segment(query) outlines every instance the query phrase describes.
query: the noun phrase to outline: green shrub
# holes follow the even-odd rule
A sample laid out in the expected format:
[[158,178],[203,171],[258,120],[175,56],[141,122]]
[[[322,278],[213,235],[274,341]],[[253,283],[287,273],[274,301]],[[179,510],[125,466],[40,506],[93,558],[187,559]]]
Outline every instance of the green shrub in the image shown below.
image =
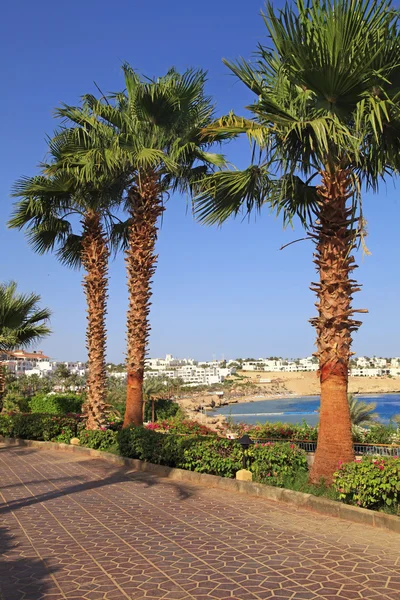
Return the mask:
[[307,471],[308,469],[306,452],[298,448],[295,444],[285,443],[270,443],[256,444],[248,450],[251,461],[250,470],[253,472],[255,481],[283,487],[285,480],[295,478],[298,473]]
[[74,394],[49,394],[47,395],[37,395],[30,399],[29,404],[32,413],[62,414],[75,413],[80,413],[82,405],[82,397]]
[[7,414],[5,413],[1,413],[0,416],[0,435],[4,436],[5,437],[12,437],[13,427],[13,420],[12,415]]
[[202,473],[206,473],[226,477],[234,477],[236,472],[242,468],[243,451],[241,447],[237,442],[220,438],[202,438],[204,439],[193,440],[191,444],[185,448],[183,453],[184,457],[183,468]]
[[79,437],[80,441],[80,445],[88,447],[92,449],[106,451],[114,451],[114,452],[118,450],[117,437],[118,432],[110,429],[105,430],[82,430]]
[[400,433],[397,424],[391,422],[387,425],[381,424],[375,424],[367,428],[356,426],[352,426],[353,440],[355,443],[378,444],[393,444],[391,443],[400,444]]
[[[179,410],[179,406],[177,402],[167,399],[158,399],[154,401],[155,419],[157,421],[162,421],[170,418],[175,417]],[[150,421],[152,417],[152,402],[149,401],[145,403],[144,421]]]
[[75,434],[71,427],[67,426],[62,430],[61,429],[61,433],[54,437],[51,441],[59,443],[63,443],[68,444],[70,443],[71,438],[73,438]]
[[341,500],[346,503],[367,508],[378,509],[388,507],[395,510],[400,501],[400,459],[396,458],[387,458],[366,456],[359,460],[349,463],[341,465],[338,471],[334,475],[334,488],[338,493]]
[[164,434],[144,428],[131,426],[118,432],[118,445],[120,454],[127,457],[134,458],[157,464],[162,464],[167,466],[176,467],[181,466],[184,446],[189,443],[188,438],[177,436],[170,434]]
[[35,413],[31,414],[14,413],[6,415],[4,414],[0,415],[0,434],[10,437],[15,437],[23,439],[39,440],[44,441],[52,441],[64,433],[69,428],[75,436],[75,432],[84,427],[79,418],[72,416],[59,416]]

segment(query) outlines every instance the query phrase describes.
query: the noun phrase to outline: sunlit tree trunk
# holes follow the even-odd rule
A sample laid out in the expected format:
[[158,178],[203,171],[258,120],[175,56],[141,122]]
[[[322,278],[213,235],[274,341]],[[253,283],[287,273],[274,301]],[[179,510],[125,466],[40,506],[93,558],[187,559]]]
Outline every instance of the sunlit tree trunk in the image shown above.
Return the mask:
[[151,282],[156,268],[157,256],[154,251],[158,232],[157,222],[164,209],[162,205],[158,177],[156,173],[142,173],[139,181],[129,190],[129,209],[131,220],[128,249],[126,253],[126,260],[128,279],[129,305],[127,319],[127,395],[126,408],[123,426],[143,424],[143,384],[146,349],[150,328],[148,316],[151,304]]
[[5,367],[0,361],[0,412],[2,411],[4,403],[4,399],[6,388],[6,378]]
[[354,460],[349,406],[347,398],[349,362],[351,355],[352,332],[358,329],[361,323],[352,318],[355,311],[351,307],[353,293],[360,289],[351,277],[351,273],[356,267],[352,253],[355,242],[354,216],[352,209],[347,207],[347,200],[352,197],[352,183],[348,172],[341,170],[331,173],[325,171],[322,175],[322,183],[318,190],[320,201],[319,220],[314,229],[313,237],[316,243],[315,261],[320,280],[312,288],[317,294],[318,317],[311,320],[317,331],[317,342],[321,388],[320,422],[317,449],[310,477],[311,481],[318,482],[322,477],[326,482],[330,482],[341,461],[348,462]]
[[87,339],[88,361],[87,397],[83,410],[87,418],[87,429],[97,429],[106,424],[106,405],[107,387],[106,358],[106,327],[105,320],[107,311],[106,307],[108,282],[107,278],[109,253],[99,214],[94,212],[86,215],[83,224],[83,235],[82,264],[86,272],[83,283],[87,304]]

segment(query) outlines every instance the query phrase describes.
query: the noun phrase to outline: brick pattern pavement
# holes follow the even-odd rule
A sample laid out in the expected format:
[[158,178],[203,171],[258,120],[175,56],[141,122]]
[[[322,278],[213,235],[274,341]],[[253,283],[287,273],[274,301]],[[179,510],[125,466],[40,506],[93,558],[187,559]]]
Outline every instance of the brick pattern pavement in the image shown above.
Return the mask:
[[0,599],[5,600],[73,599],[101,600],[139,599],[160,600],[266,600],[270,598],[293,600],[400,600],[400,535],[314,514],[257,498],[173,482],[112,465],[104,461],[75,454],[18,447],[0,448]]

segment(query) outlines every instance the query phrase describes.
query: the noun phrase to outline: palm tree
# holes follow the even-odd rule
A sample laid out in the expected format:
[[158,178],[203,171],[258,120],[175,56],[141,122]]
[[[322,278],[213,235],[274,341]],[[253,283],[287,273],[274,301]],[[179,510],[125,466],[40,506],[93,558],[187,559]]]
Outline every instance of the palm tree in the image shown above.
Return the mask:
[[331,479],[339,460],[347,462],[353,459],[350,416],[347,398],[349,360],[351,356],[352,333],[361,325],[353,313],[368,311],[352,309],[352,295],[360,289],[351,275],[356,267],[352,251],[363,239],[364,222],[362,217],[360,191],[363,184],[376,189],[381,176],[398,166],[400,127],[398,106],[400,47],[397,31],[397,16],[389,0],[330,0],[326,2],[297,0],[295,8],[288,6],[276,13],[269,2],[264,17],[273,50],[259,46],[255,65],[243,61],[226,64],[257,97],[250,107],[251,119],[230,114],[213,125],[212,130],[229,134],[245,133],[259,150],[253,152],[253,162],[247,169],[221,172],[208,179],[198,203],[198,219],[208,223],[222,222],[230,215],[260,209],[265,202],[284,215],[284,222],[289,223],[297,213],[308,230],[307,238],[315,243],[314,259],[320,279],[310,288],[316,292],[318,316],[310,321],[317,330],[317,350],[321,387],[321,415],[318,446],[310,480]]
[[[46,308],[40,308],[40,296],[34,293],[29,294],[17,293],[17,285],[14,281],[9,283],[0,283],[0,356],[19,348],[26,348],[52,333],[47,324],[52,312]],[[5,391],[5,382],[6,380],[4,366],[0,364],[0,412],[3,407],[3,399]]]
[[373,423],[378,419],[378,414],[374,412],[376,408],[377,404],[375,403],[367,403],[360,400],[352,394],[348,394],[348,401],[349,405],[350,415],[351,424],[357,426],[364,427]]
[[[60,167],[59,161],[68,132],[64,130],[50,141],[51,162],[43,166],[43,174],[32,178],[23,178],[14,185],[14,196],[21,198],[16,204],[9,226],[20,229],[26,227],[28,239],[34,250],[40,254],[53,251],[62,264],[74,268],[84,267],[83,285],[87,304],[87,332],[86,336],[89,364],[89,371],[87,385],[87,398],[82,411],[87,415],[87,429],[96,429],[104,425],[107,417],[106,330],[105,320],[107,311],[108,262],[112,245],[109,231],[112,223],[111,208],[120,202],[122,187],[119,180],[106,180],[97,173],[93,173],[93,180],[82,184],[73,168],[67,172]],[[79,229],[74,229],[77,222]]]
[[[127,397],[124,426],[143,424],[143,403],[142,392],[146,349],[150,328],[149,318],[152,278],[156,270],[157,256],[155,249],[160,219],[165,209],[165,202],[171,192],[192,192],[199,180],[216,167],[225,163],[221,155],[209,152],[210,140],[201,132],[213,121],[213,107],[209,98],[204,94],[205,74],[201,71],[187,71],[181,75],[172,69],[165,76],[154,80],[142,79],[126,64],[124,70],[126,91],[107,98],[98,99],[86,95],[82,107],[64,107],[57,112],[76,126],[70,138],[70,152],[64,152],[64,168],[75,168],[78,159],[82,181],[92,180],[100,165],[108,175],[123,176],[127,179],[125,205],[129,218],[114,230],[115,237],[119,235],[126,246],[126,262],[128,278],[129,305],[127,319]],[[223,140],[226,135],[220,134],[216,137]]]
[[143,398],[144,402],[151,400],[152,406],[152,422],[156,421],[155,420],[155,400],[159,399],[164,397],[167,391],[166,383],[161,379],[157,377],[150,377],[143,380]]

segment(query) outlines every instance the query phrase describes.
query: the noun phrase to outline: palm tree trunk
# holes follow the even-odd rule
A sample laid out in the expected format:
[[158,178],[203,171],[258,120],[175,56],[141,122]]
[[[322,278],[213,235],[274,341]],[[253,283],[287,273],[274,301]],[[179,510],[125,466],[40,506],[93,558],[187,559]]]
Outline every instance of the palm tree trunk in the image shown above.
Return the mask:
[[152,423],[156,422],[155,421],[155,401],[153,397],[152,399]]
[[0,361],[0,413],[3,409],[5,392],[6,390],[6,381],[5,366]]
[[107,279],[109,254],[101,221],[100,215],[94,211],[86,215],[83,224],[82,263],[86,272],[83,283],[87,304],[87,339],[88,361],[87,397],[83,410],[87,418],[87,429],[97,429],[106,424],[106,407],[107,385],[106,362],[106,327],[105,323],[108,283]]
[[317,356],[319,360],[319,373],[321,385],[321,401],[318,443],[310,478],[311,482],[319,482],[322,478],[329,483],[340,462],[349,462],[354,460],[349,406],[347,398],[349,362],[351,355],[352,332],[358,329],[362,323],[351,318],[356,311],[351,308],[352,294],[360,289],[349,275],[356,267],[352,253],[355,243],[354,217],[352,209],[347,208],[346,202],[353,195],[350,174],[342,169],[332,173],[322,172],[322,185],[318,189],[320,201],[320,217],[312,235],[316,243],[315,261],[320,278],[320,282],[311,288],[318,296],[317,308],[319,316],[311,320],[317,331]]
[[157,259],[155,252],[155,244],[157,239],[158,229],[157,222],[164,209],[162,205],[158,177],[156,173],[141,174],[141,179],[130,189],[129,194],[131,224],[130,228],[128,249],[126,253],[126,261],[128,277],[129,306],[127,317],[127,395],[126,408],[123,426],[126,427],[132,424],[140,426],[143,422],[143,384],[146,349],[150,328],[148,317],[150,309],[151,289],[152,278],[155,272]]

